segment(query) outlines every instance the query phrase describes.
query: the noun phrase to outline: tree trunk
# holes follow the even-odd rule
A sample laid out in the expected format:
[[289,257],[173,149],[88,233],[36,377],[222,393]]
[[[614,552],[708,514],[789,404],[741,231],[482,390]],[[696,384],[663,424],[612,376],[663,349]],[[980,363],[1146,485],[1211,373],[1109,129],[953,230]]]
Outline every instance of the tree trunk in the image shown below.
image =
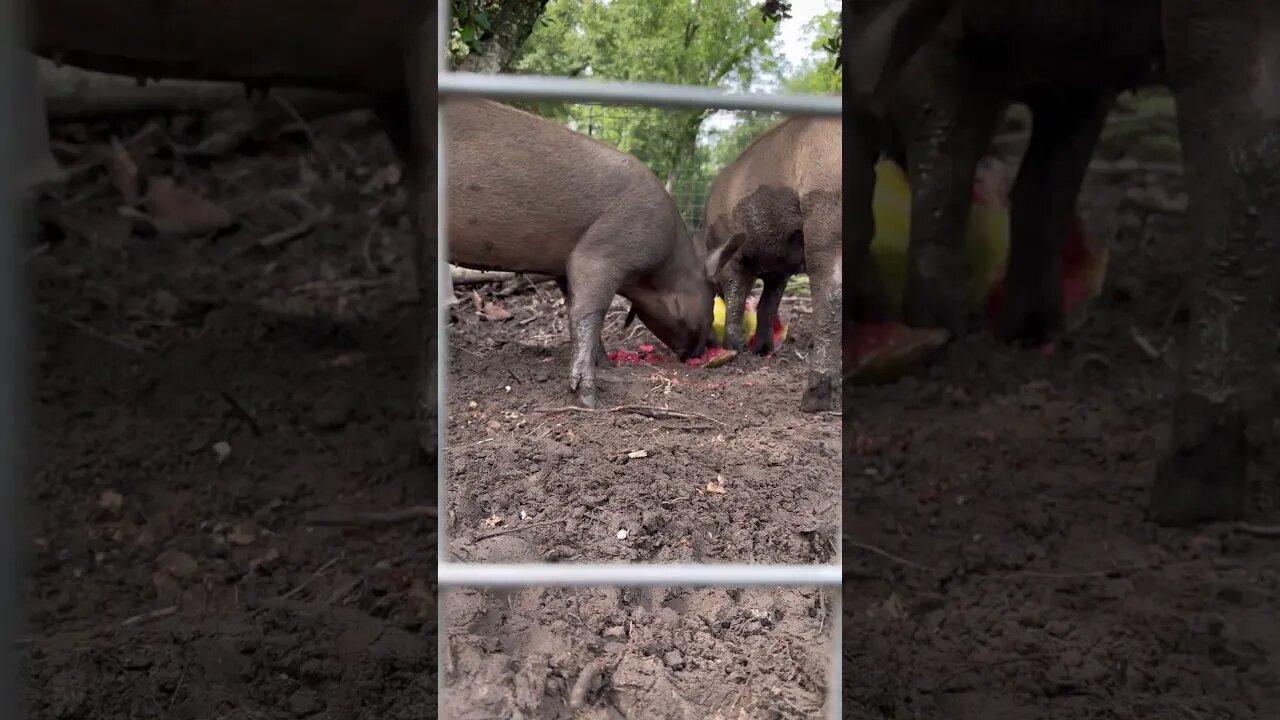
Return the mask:
[[506,0],[490,21],[495,33],[482,44],[478,51],[473,51],[461,61],[456,69],[460,71],[493,74],[505,71],[519,58],[522,47],[545,10],[548,0]]

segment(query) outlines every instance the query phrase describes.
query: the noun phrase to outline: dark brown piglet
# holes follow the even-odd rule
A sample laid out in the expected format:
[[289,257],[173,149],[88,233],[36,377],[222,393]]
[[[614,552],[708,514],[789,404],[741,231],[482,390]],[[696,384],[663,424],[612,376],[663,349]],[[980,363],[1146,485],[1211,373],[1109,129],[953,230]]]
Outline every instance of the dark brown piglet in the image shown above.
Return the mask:
[[744,302],[756,278],[761,278],[765,285],[758,306],[757,330],[752,348],[761,355],[774,351],[771,328],[790,275],[807,271],[810,277],[815,325],[815,335],[808,380],[800,404],[807,413],[831,408],[840,368],[840,340],[842,309],[842,126],[839,118],[798,117],[784,121],[757,139],[713,181],[704,213],[704,243],[709,253],[719,253],[731,248],[717,279],[726,301],[725,347],[740,351]]

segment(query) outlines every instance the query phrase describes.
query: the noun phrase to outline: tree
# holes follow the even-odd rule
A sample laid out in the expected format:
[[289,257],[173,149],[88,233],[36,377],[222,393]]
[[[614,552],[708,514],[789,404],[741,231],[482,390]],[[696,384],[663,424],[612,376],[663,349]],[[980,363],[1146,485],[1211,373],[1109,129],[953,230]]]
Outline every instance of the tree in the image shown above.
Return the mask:
[[[834,60],[832,67],[836,70],[841,68],[842,46],[842,25],[843,15],[838,12],[833,12],[834,20],[825,30],[815,45],[814,49],[821,49],[833,56]],[[761,12],[765,19],[779,20],[791,17],[791,2],[784,0],[766,0],[761,7]]]
[[836,10],[815,16],[804,28],[815,37],[809,49],[818,54],[809,56],[785,77],[782,85],[786,91],[807,94],[839,94],[842,89],[842,75],[838,62],[834,63],[823,57],[820,53],[831,52],[830,44],[832,36],[839,37],[840,27],[840,15]]
[[519,55],[524,44],[545,10],[549,0],[454,0],[452,7],[452,26],[450,57],[457,70],[492,74],[507,70]]
[[[832,11],[814,17],[804,29],[815,38],[809,48],[817,54],[807,57],[794,67],[783,67],[779,86],[786,92],[805,94],[836,94],[842,90],[842,74],[839,68],[821,55],[828,50],[828,39],[839,30],[839,12]],[[784,119],[782,115],[775,113],[745,113],[739,115],[735,124],[714,136],[707,157],[708,171],[712,176],[736,158],[754,140]]]
[[[776,21],[761,18],[758,0],[679,0],[658,3],[651,0],[551,0],[543,19],[527,41],[523,56],[514,64],[518,71],[560,76],[579,75],[607,79],[746,89],[757,73],[771,70],[776,64],[770,43],[776,32]],[[694,163],[699,131],[710,110],[678,111],[649,108],[626,108],[621,148],[643,160],[671,189],[678,171]],[[582,125],[587,110],[579,106],[543,105],[537,107],[541,114]]]

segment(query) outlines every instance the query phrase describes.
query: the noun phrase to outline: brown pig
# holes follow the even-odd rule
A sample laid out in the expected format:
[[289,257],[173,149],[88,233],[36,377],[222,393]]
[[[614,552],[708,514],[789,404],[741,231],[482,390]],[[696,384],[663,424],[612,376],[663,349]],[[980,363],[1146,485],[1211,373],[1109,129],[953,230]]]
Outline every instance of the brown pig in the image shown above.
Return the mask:
[[743,305],[757,277],[764,281],[753,349],[762,354],[773,352],[772,325],[790,275],[807,271],[810,277],[815,325],[815,337],[807,383],[801,401],[802,411],[813,412],[830,409],[839,372],[842,305],[842,127],[840,118],[797,117],[786,120],[757,139],[718,175],[712,184],[704,212],[703,230],[705,247],[709,253],[729,253],[716,278],[727,304],[724,343],[728,349],[741,350]]
[[597,406],[597,364],[600,360],[603,317],[616,293],[628,298],[637,317],[683,360],[703,354],[710,334],[714,294],[712,280],[723,252],[708,253],[693,241],[673,201],[653,173],[635,157],[536,115],[488,100],[456,99],[446,104],[448,181],[448,235],[450,262],[467,268],[545,274],[566,279],[572,349],[570,387],[585,407]]

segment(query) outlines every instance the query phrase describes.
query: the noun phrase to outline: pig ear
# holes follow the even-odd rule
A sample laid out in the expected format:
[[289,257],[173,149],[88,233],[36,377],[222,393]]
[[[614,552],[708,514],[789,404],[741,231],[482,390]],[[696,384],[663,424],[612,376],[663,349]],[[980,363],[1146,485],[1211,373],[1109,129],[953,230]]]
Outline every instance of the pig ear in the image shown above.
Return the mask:
[[[851,89],[856,99],[873,102],[881,97],[894,82],[905,65],[926,42],[949,12],[956,6],[957,0],[894,0],[841,42],[845,89]],[[850,25],[842,21],[842,29]]]
[[714,279],[723,267],[733,256],[743,243],[746,236],[739,234],[724,244],[706,254],[704,271],[707,279]]

